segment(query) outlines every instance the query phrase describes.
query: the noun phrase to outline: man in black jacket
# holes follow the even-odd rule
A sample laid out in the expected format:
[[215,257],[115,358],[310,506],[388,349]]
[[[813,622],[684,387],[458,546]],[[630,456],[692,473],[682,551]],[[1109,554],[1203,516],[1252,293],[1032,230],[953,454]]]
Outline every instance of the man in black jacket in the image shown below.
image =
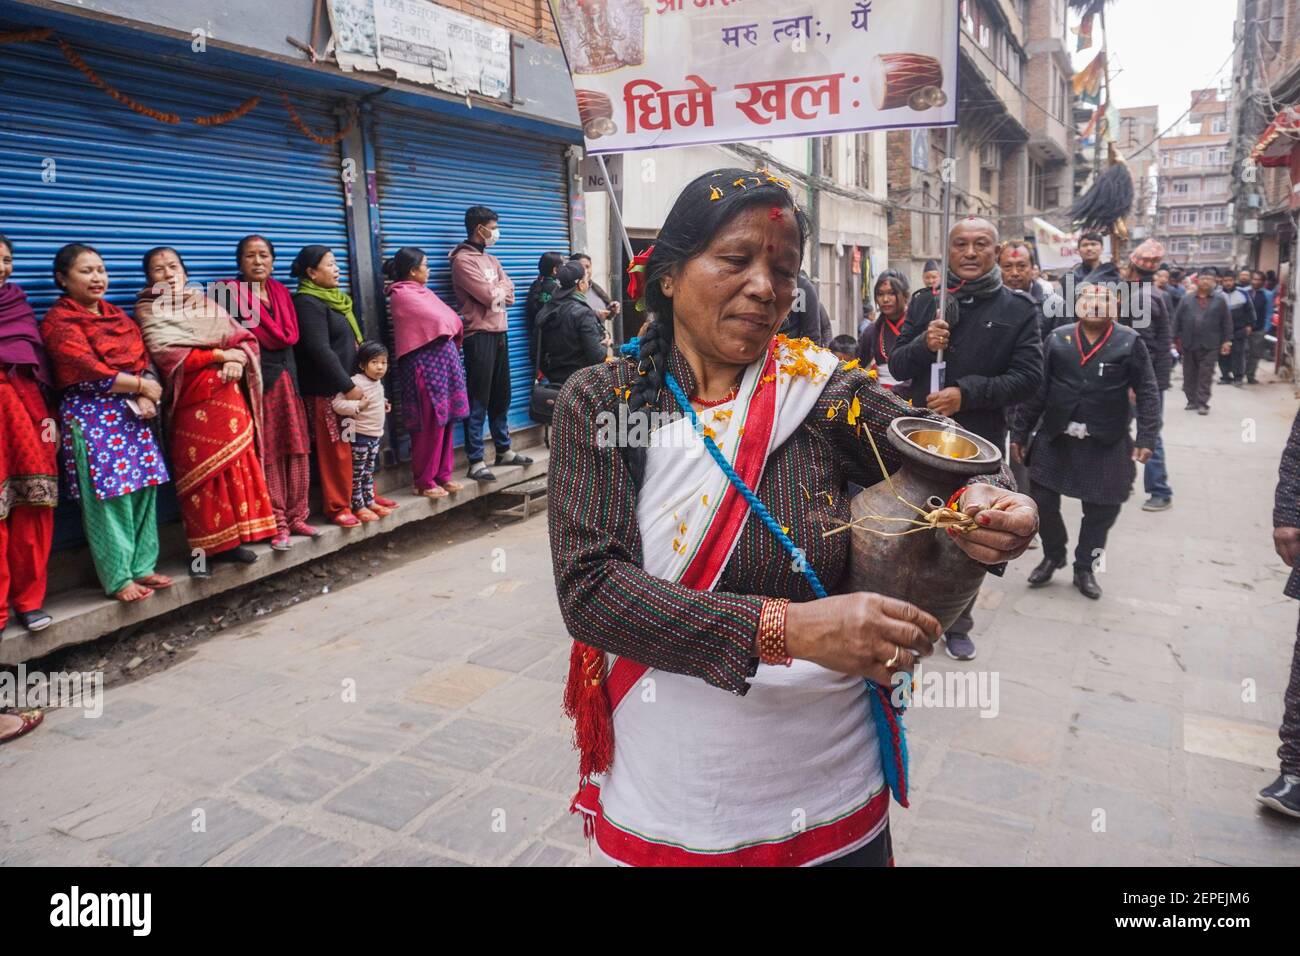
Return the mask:
[[540,368],[547,380],[556,387],[561,386],[574,371],[605,361],[607,353],[603,324],[585,298],[589,285],[583,263],[571,260],[557,270],[558,290],[537,314],[536,332],[540,337]]
[[1226,297],[1232,324],[1232,348],[1229,354],[1221,355],[1218,362],[1221,375],[1219,384],[1232,384],[1238,387],[1245,387],[1245,359],[1248,337],[1254,321],[1254,310],[1245,291],[1238,286],[1238,276],[1229,268],[1221,277],[1220,290]]
[[[959,221],[950,232],[948,321],[937,317],[937,295],[924,289],[910,301],[905,322],[888,360],[891,374],[900,381],[913,380],[912,401],[945,415],[1002,448],[1007,434],[1006,409],[1034,394],[1042,375],[1038,307],[1027,293],[1010,290],[1004,285],[995,259],[998,242],[997,230],[989,221],[972,217]],[[931,370],[942,347],[947,370],[938,391],[930,391]]]
[[[1059,508],[1062,494],[1082,500],[1083,520],[1074,556],[1074,585],[1085,596],[1095,600],[1102,595],[1094,573],[1104,554],[1107,532],[1116,520],[1135,478],[1134,461],[1148,462],[1160,430],[1159,393],[1146,347],[1138,333],[1115,322],[1119,310],[1119,297],[1112,287],[1085,284],[1075,306],[1079,322],[1053,330],[1045,345],[1044,376],[1036,394],[1021,406],[1012,435],[1012,459],[1028,461],[1033,499],[1039,504],[1044,558],[1027,579],[1031,588],[1047,585],[1056,569],[1065,567],[1068,536]],[[1135,391],[1138,424],[1136,446],[1129,436],[1130,390]],[[1041,426],[1030,443],[1030,431],[1041,418]]]
[[1185,295],[1175,311],[1173,326],[1173,337],[1183,361],[1183,386],[1187,401],[1186,410],[1195,410],[1202,415],[1208,415],[1216,356],[1229,354],[1232,347],[1232,322],[1226,297],[1217,291],[1218,272],[1214,267],[1206,267],[1197,276],[1196,293]]
[[[1095,233],[1084,233],[1080,238],[1078,245],[1081,262],[1073,268],[1074,286],[1080,285],[1096,270],[1100,267],[1104,241],[1102,235]],[[1069,288],[1063,288],[1067,299],[1071,300],[1075,290]]]
[[[1172,355],[1172,317],[1168,310],[1168,298],[1157,289],[1154,280],[1164,249],[1163,244],[1149,238],[1139,245],[1131,254],[1122,276],[1127,283],[1127,305],[1119,321],[1137,330],[1148,351],[1159,391],[1161,418],[1164,413],[1164,392],[1171,387]],[[1168,510],[1172,503],[1172,490],[1169,486],[1162,437],[1157,437],[1153,454],[1144,467],[1144,489],[1148,496],[1142,507],[1149,512]]]
[[[987,220],[972,217],[960,220],[949,233],[948,303],[946,320],[937,316],[937,294],[924,289],[909,302],[906,320],[889,356],[888,368],[895,379],[913,382],[907,398],[949,417],[1003,449],[1006,441],[1007,409],[1034,395],[1042,378],[1042,356],[1039,331],[1039,309],[1029,294],[1004,287],[996,260],[999,237],[995,226]],[[976,650],[969,636],[974,599],[945,635],[948,655],[959,660],[973,660]],[[931,369],[943,348],[946,367],[938,389],[931,389]]]

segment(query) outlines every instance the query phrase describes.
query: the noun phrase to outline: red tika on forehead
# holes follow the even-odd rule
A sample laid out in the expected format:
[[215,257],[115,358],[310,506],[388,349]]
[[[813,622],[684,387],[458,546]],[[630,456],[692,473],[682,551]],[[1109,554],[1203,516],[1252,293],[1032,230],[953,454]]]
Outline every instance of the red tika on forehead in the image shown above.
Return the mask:
[[782,218],[784,214],[784,210],[780,207],[773,206],[769,212],[769,218],[772,220],[778,220]]

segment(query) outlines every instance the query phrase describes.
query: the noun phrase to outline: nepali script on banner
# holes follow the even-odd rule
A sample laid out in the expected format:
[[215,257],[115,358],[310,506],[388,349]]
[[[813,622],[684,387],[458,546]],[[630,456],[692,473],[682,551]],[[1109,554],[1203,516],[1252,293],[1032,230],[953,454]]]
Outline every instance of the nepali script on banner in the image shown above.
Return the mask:
[[511,82],[511,41],[509,31],[425,0],[329,0],[329,11],[338,62],[342,70],[374,71],[391,70],[400,78],[431,85],[462,95],[471,92],[498,99],[509,94]]
[[758,140],[874,129],[953,125],[956,121],[958,0],[556,0],[549,1],[564,46],[589,154],[652,148]]

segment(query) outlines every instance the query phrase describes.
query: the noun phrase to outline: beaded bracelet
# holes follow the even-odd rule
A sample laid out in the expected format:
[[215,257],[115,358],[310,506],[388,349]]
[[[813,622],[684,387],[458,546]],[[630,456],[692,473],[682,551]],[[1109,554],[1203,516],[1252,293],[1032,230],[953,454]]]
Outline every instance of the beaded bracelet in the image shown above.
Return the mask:
[[760,614],[757,637],[757,645],[760,661],[765,664],[790,666],[793,660],[787,653],[785,637],[786,614],[789,603],[788,599],[766,599],[763,604]]

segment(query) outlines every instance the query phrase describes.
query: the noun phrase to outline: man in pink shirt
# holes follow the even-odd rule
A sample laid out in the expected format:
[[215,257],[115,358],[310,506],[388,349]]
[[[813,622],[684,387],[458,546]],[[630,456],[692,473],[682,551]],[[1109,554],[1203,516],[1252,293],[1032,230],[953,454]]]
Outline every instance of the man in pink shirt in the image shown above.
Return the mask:
[[498,215],[487,206],[472,206],[464,213],[467,238],[450,252],[452,282],[465,328],[463,348],[470,413],[465,422],[465,444],[469,464],[468,477],[480,481],[495,481],[496,477],[484,462],[483,427],[487,418],[496,451],[495,466],[532,464],[532,459],[511,450],[507,418],[510,401],[510,381],[507,339],[507,307],[514,303],[514,286],[499,260],[486,250],[500,239]]

